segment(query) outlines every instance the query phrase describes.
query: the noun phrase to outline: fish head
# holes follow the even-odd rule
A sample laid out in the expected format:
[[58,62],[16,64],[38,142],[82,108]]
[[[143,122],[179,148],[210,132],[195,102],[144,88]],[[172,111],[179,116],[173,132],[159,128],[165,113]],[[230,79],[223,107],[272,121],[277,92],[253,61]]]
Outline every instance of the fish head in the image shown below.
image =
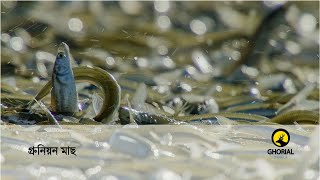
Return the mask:
[[61,75],[66,74],[71,72],[70,58],[70,54],[68,45],[66,43],[62,42],[59,46],[55,62],[54,69],[56,74]]

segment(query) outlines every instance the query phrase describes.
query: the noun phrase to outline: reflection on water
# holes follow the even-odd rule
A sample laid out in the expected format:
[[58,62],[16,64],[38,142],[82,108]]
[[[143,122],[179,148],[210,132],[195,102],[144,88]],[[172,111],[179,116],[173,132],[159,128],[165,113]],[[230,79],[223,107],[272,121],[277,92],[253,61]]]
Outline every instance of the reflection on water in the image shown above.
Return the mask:
[[[116,179],[220,179],[315,179],[319,176],[318,166],[319,162],[318,148],[319,144],[319,128],[315,126],[288,126],[282,127],[289,131],[291,140],[286,147],[278,148],[271,142],[271,133],[281,126],[172,126],[146,126],[138,127],[133,125],[121,126],[63,126],[63,130],[53,126],[2,126],[2,159],[2,177],[13,178],[39,178],[43,179],[52,178],[74,179],[75,177],[83,179],[107,179],[112,176]],[[76,147],[76,156],[62,154],[59,149],[57,154],[45,155],[41,153],[37,155],[28,154],[28,147],[36,146],[41,143],[46,147]],[[269,149],[292,149],[293,155],[271,155],[267,153]]]

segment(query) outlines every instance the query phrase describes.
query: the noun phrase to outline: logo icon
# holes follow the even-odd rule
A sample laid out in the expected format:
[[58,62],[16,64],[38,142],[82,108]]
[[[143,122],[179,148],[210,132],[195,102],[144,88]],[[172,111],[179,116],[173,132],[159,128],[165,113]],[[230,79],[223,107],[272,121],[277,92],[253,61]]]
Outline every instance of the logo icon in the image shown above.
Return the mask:
[[276,129],[273,133],[271,137],[271,139],[274,145],[279,146],[277,147],[282,147],[286,146],[289,142],[290,140],[290,136],[287,130],[283,129]]

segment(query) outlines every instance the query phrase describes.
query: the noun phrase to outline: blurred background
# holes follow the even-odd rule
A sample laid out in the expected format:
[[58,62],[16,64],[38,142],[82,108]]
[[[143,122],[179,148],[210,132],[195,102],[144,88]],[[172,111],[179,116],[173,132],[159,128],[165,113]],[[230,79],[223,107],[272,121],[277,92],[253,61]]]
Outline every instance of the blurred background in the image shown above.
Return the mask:
[[[35,95],[51,76],[58,44],[64,41],[68,44],[73,55],[72,66],[88,65],[100,67],[113,74],[122,87],[122,96],[129,94],[131,99],[141,83],[145,83],[147,87],[145,91],[149,96],[142,100],[163,111],[162,105],[175,110],[186,101],[194,105],[181,115],[217,112],[236,105],[260,102],[289,95],[277,103],[283,104],[310,83],[319,83],[319,1],[300,2],[270,1],[248,2],[241,1],[231,2],[187,2],[155,1],[143,2],[135,1],[105,2],[101,1],[89,2],[58,1],[36,2],[1,1],[1,72],[3,104],[14,105]],[[311,100],[317,100],[307,107],[315,106],[319,98],[317,85],[310,95]],[[213,111],[211,106],[205,110],[208,103],[193,97],[209,98],[216,102]],[[15,97],[9,87],[17,88],[21,90]],[[83,92],[83,98],[92,98],[92,93]],[[82,85],[79,89],[88,90],[88,85]],[[10,103],[4,99],[10,99]]]
[[[303,123],[319,123],[319,1],[296,2],[270,1],[249,2],[241,1],[216,2],[188,1],[150,1],[146,2],[134,1],[107,2],[101,1],[88,2],[80,1],[1,1],[1,167],[1,176],[5,179],[101,179],[109,180],[126,179],[186,180],[195,179],[319,179],[319,128],[302,126]],[[72,66],[94,66],[102,68],[113,74],[120,85],[122,93],[121,108],[114,124],[132,123],[127,126],[65,126],[61,129],[57,126],[25,126],[48,121],[44,108],[20,109],[21,105],[30,102],[51,77],[58,46],[63,41],[69,45],[73,57]],[[284,128],[290,132],[291,140],[287,147],[293,149],[294,156],[275,156],[267,154],[267,149],[276,148],[270,140],[271,133],[281,125],[269,126],[260,124],[275,119],[280,120],[272,122],[295,124]],[[77,88],[81,105],[86,117],[92,118],[100,111],[103,94],[92,84],[77,82]],[[40,144],[53,147],[72,146],[77,148],[77,156],[53,155],[29,155],[28,148]],[[133,124],[158,124],[158,117],[175,118],[177,122],[167,121],[167,123],[183,124],[186,126],[137,126]],[[63,117],[68,123],[79,124],[79,118]],[[211,113],[239,113],[232,117],[216,116]],[[50,110],[50,95],[42,101]],[[135,110],[130,114],[135,121],[129,119],[127,106]],[[198,126],[203,125],[221,124],[221,126]],[[250,126],[236,126],[242,123]],[[186,119],[191,121],[180,122]]]

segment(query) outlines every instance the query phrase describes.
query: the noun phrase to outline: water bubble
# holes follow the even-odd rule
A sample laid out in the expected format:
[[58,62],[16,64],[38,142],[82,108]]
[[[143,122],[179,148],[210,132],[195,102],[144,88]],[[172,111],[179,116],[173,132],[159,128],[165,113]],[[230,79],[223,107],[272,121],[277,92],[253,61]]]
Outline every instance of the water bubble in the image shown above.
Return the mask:
[[20,37],[14,37],[10,39],[10,44],[12,48],[16,51],[22,51],[24,48],[24,42],[22,38]]
[[253,95],[256,97],[261,97],[261,96],[260,92],[257,88],[254,87],[250,88],[250,92],[252,96]]
[[165,57],[163,60],[163,64],[168,68],[174,68],[175,67],[175,63],[173,61],[170,57]]
[[287,41],[285,45],[286,49],[292,54],[295,55],[300,53],[301,51],[301,49],[300,45],[292,41]]
[[101,146],[100,145],[98,141],[95,141],[95,146],[97,147]]
[[233,40],[232,42],[232,46],[235,48],[240,48],[241,46],[241,44],[239,40]]
[[220,92],[222,91],[222,87],[219,85],[217,85],[216,88],[217,91]]
[[241,53],[238,51],[232,51],[231,56],[232,59],[235,60],[239,60],[241,56]]
[[169,1],[156,1],[155,0],[154,5],[155,10],[161,13],[168,11],[170,9],[170,5]]
[[270,39],[269,42],[270,45],[274,47],[276,47],[278,43],[276,43],[278,42],[272,39]]
[[10,41],[10,35],[6,33],[2,33],[1,36],[1,41],[6,42],[6,43]]
[[193,75],[197,73],[197,72],[196,68],[192,66],[188,66],[186,69],[187,73],[191,75]]
[[223,156],[218,153],[210,152],[212,151],[207,151],[205,154],[210,157],[214,159],[221,159],[222,157]]
[[39,83],[40,82],[40,78],[35,76],[35,77],[32,78],[32,82],[35,83]]
[[142,8],[142,6],[141,2],[135,1],[119,1],[119,4],[121,8],[125,13],[135,15],[140,13]]
[[159,15],[156,22],[158,26],[162,29],[166,29],[170,28],[171,24],[171,21],[169,17],[165,15],[161,15],[160,17]]
[[83,25],[82,21],[78,18],[71,18],[68,22],[68,26],[70,30],[75,32],[79,32],[83,29]]
[[299,20],[298,24],[299,24],[298,28],[300,32],[304,34],[313,32],[315,30],[317,22],[316,18],[313,15],[306,13],[302,15]]
[[193,32],[198,35],[204,35],[202,34],[206,33],[207,29],[206,24],[203,22],[199,20],[195,19],[190,22],[190,27]]
[[54,63],[56,57],[52,54],[44,51],[37,51],[35,55],[36,57],[36,59],[41,60],[46,60],[51,62]]
[[287,79],[283,82],[283,86],[287,92],[292,94],[297,92],[297,91],[292,80],[291,79]]
[[157,47],[157,50],[160,55],[166,55],[168,52],[168,48],[166,46],[162,45],[161,45]]
[[259,73],[259,72],[256,68],[243,65],[241,68],[241,70],[243,73],[248,75],[252,77],[256,77]]
[[148,60],[145,58],[139,58],[136,60],[137,66],[138,66],[142,68],[146,68],[148,65]]
[[106,58],[106,64],[110,66],[116,65],[115,64],[115,62],[114,58],[109,56],[109,57]]
[[167,93],[170,89],[167,85],[162,85],[164,86],[159,85],[152,88],[152,89],[160,93],[161,94]]

